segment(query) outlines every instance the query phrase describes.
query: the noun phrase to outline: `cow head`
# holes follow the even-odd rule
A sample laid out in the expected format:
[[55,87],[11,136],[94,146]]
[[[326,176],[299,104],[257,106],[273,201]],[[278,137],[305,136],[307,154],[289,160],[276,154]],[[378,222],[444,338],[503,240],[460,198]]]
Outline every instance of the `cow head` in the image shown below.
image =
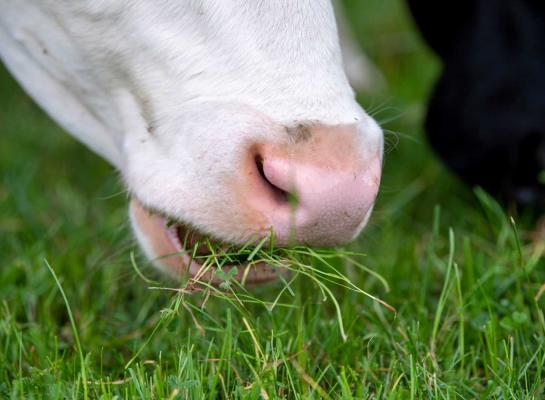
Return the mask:
[[[100,142],[89,133],[77,135],[119,167],[131,195],[130,215],[135,232],[146,253],[163,269],[176,275],[187,270],[188,258],[182,244],[184,237],[206,237],[226,243],[240,244],[269,235],[272,229],[277,245],[303,244],[325,246],[346,243],[355,237],[367,222],[378,190],[382,155],[382,132],[376,123],[358,105],[344,73],[332,7],[326,0],[300,1],[141,1],[129,3],[112,1],[44,6],[62,28],[47,42],[49,58],[57,57],[57,64],[77,63],[62,74],[74,89],[76,101],[100,119],[107,137]],[[257,270],[249,279],[260,280],[270,277]],[[193,261],[190,271],[193,275],[200,266]]]

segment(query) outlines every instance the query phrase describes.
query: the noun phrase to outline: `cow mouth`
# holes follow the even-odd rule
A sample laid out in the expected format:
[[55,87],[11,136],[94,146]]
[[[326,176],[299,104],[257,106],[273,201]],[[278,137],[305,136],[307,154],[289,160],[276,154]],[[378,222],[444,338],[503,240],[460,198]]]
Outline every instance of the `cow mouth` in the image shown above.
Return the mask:
[[184,223],[174,222],[168,217],[163,214],[152,211],[133,198],[130,207],[130,217],[137,237],[147,255],[161,270],[178,279],[187,279],[196,283],[220,284],[227,279],[234,279],[243,284],[255,284],[268,282],[277,279],[279,273],[278,269],[268,265],[262,261],[253,259],[249,261],[248,252],[241,252],[240,249],[230,244],[215,240]]

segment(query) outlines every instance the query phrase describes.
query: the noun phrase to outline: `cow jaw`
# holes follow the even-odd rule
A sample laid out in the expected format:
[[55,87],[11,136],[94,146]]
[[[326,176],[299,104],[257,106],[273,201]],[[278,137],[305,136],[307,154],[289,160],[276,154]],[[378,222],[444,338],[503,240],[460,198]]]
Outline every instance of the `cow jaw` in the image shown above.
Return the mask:
[[[137,199],[132,199],[130,206],[130,216],[133,228],[146,254],[154,263],[158,267],[172,277],[179,279],[187,277],[194,282],[208,282],[218,285],[222,280],[215,274],[217,266],[204,262],[210,254],[208,246],[204,244],[207,240],[212,242],[212,247],[219,248],[219,244],[185,224],[179,223],[173,224],[165,217],[147,209]],[[273,280],[278,277],[278,272],[271,267],[262,262],[248,264],[224,264],[221,268],[225,273],[237,266],[237,274],[233,277],[242,283],[261,283]]]

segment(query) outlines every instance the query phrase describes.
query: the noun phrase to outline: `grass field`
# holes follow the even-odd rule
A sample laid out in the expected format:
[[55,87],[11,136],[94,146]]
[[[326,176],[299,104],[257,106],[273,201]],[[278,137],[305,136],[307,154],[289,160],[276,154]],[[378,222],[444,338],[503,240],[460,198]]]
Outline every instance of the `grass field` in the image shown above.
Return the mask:
[[[261,301],[238,303],[233,296],[188,295],[149,287],[154,286],[173,287],[173,282],[150,283],[139,277],[131,263],[132,253],[146,278],[161,279],[139,254],[127,222],[126,195],[115,171],[55,125],[30,100],[4,70],[0,70],[0,398],[123,398],[162,399],[237,398],[534,399],[545,398],[545,322],[540,289],[545,282],[545,239],[537,237],[529,217],[506,213],[482,192],[464,187],[437,162],[427,147],[420,128],[427,94],[440,67],[414,32],[402,3],[394,0],[351,0],[346,3],[363,47],[385,75],[389,87],[382,93],[359,97],[387,130],[387,152],[381,192],[370,226],[347,250],[367,253],[357,259],[373,273],[331,260],[359,287],[395,308],[395,312],[359,292],[332,285],[330,289],[339,306],[303,276],[295,281],[272,309],[266,305],[275,300],[286,284],[281,283],[249,289],[252,296]],[[340,320],[347,336],[341,335]]]

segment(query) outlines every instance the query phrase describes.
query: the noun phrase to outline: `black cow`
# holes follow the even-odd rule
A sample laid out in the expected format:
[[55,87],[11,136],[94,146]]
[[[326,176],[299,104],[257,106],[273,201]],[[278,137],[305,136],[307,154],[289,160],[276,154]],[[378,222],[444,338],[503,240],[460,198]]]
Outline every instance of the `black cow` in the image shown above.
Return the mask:
[[425,126],[431,145],[448,166],[468,183],[477,185],[509,202],[514,202],[521,206],[534,205],[545,205],[545,187],[543,180],[545,165],[545,0],[458,0],[436,1],[408,0],[409,7],[424,38],[441,59],[444,67],[430,100]]

